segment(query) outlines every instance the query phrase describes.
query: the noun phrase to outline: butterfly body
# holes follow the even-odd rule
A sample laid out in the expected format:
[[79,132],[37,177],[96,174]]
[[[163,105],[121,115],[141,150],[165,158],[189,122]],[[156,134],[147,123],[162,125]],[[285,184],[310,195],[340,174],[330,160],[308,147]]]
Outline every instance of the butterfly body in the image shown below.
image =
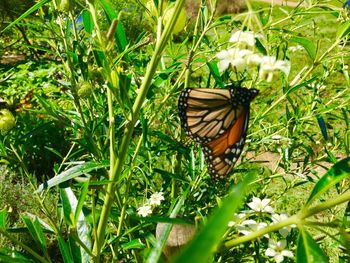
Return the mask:
[[215,178],[222,178],[232,171],[232,169],[239,157],[244,145],[248,126],[250,103],[259,92],[255,89],[249,89],[238,87],[233,87],[228,89],[186,89],[181,92],[178,103],[179,110],[182,126],[185,130],[187,135],[200,144],[205,155],[209,173]]

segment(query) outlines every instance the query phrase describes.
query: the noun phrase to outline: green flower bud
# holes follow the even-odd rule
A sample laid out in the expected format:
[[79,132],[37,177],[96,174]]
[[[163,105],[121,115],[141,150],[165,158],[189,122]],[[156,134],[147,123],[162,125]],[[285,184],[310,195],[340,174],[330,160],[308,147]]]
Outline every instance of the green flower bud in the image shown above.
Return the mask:
[[77,93],[80,98],[86,98],[90,96],[92,94],[93,90],[93,89],[90,83],[86,81],[85,81],[83,82],[82,82],[78,88],[78,89]]
[[61,0],[59,7],[59,10],[63,12],[69,12],[73,10],[74,8],[74,4],[73,0]]
[[7,133],[10,130],[14,127],[16,122],[15,119],[15,118],[11,112],[7,109],[1,109],[0,112],[0,132],[3,134]]

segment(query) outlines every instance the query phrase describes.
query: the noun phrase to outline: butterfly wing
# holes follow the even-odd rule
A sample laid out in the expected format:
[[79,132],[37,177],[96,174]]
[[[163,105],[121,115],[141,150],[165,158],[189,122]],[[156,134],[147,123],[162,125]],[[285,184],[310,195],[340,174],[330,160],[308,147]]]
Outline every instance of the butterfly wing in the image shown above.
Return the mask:
[[240,155],[244,145],[247,132],[249,117],[249,106],[250,102],[259,92],[254,89],[238,88],[230,89],[187,89],[181,92],[178,104],[182,125],[186,132],[191,138],[200,143],[206,158],[209,172],[214,178],[223,178],[232,171],[233,167]]
[[181,92],[178,103],[182,126],[186,130],[186,134],[190,136],[194,140],[200,143],[207,143],[217,138],[226,132],[229,127],[233,125],[239,115],[240,115],[244,107],[239,107],[233,108],[231,101],[231,97],[230,90],[220,89],[186,89]]
[[241,153],[244,146],[248,126],[249,116],[249,108],[247,108],[237,119],[233,125],[220,137],[206,144],[202,144],[202,148],[205,155],[209,173],[215,178],[222,178],[231,172]]

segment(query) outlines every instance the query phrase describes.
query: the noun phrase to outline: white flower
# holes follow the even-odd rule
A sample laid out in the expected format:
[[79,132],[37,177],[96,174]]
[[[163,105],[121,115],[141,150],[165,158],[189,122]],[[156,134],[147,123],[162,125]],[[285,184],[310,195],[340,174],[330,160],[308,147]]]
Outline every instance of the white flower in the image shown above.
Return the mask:
[[259,78],[262,79],[266,80],[267,82],[271,82],[273,78],[273,77],[277,72],[278,70],[283,72],[286,76],[288,76],[290,71],[291,65],[289,61],[285,60],[276,60],[276,58],[271,56],[265,56],[261,58],[259,74]]
[[252,66],[256,66],[260,65],[262,60],[262,56],[261,55],[256,53],[251,53],[253,54],[248,54],[246,57],[246,61],[247,65]]
[[247,63],[246,57],[254,52],[244,49],[235,48],[231,48],[231,49],[221,51],[221,52],[217,53],[216,57],[220,60],[218,65],[220,73],[224,71],[230,66],[237,69],[238,70],[242,70],[246,67]]
[[[280,214],[274,214],[272,215],[272,219],[273,223],[277,223],[286,220],[288,217],[288,215],[284,213]],[[290,232],[292,227],[296,227],[295,225],[291,225],[289,226],[284,227],[280,229],[279,228],[279,232],[285,239],[289,234]]]
[[232,227],[240,223],[241,219],[245,217],[246,215],[245,213],[241,213],[239,214],[235,213],[234,216],[233,220],[231,221],[229,221],[228,226],[229,227],[231,228]]
[[265,199],[261,200],[261,199],[257,197],[253,197],[252,202],[248,203],[248,206],[253,210],[257,212],[262,212],[273,213],[274,209],[270,206],[267,204],[269,204],[271,200],[269,199]]
[[161,201],[165,200],[164,199],[163,193],[161,192],[155,192],[157,193],[153,193],[151,196],[149,201],[150,205],[156,205],[154,206],[160,205]]
[[[258,223],[254,220],[244,220],[241,224],[237,226],[238,231],[244,235],[247,235],[253,232],[255,232],[264,228],[268,225],[267,224],[262,222]],[[267,234],[263,236],[268,238],[268,236]]]
[[149,215],[150,214],[152,214],[152,210],[150,205],[144,205],[146,206],[142,206],[138,208],[138,214],[143,217],[145,217]]
[[284,259],[284,257],[293,257],[293,254],[290,250],[286,250],[285,248],[287,244],[286,240],[277,241],[277,242],[273,240],[269,240],[269,248],[266,250],[265,255],[270,257],[274,257],[276,263],[279,263],[283,261]]
[[236,43],[237,47],[246,48],[247,46],[252,47],[255,45],[255,36],[254,32],[248,31],[237,31],[232,34],[230,39],[229,42],[231,42]]

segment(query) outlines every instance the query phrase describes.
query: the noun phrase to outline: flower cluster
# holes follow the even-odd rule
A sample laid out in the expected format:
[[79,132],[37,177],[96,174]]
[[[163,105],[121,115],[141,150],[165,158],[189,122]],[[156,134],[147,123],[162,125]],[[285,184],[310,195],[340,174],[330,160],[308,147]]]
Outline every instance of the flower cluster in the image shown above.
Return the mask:
[[161,203],[164,199],[163,193],[161,192],[154,192],[144,205],[139,207],[138,210],[138,214],[143,217],[145,217],[151,214],[152,214],[152,208],[160,205]]
[[242,71],[248,67],[257,66],[259,67],[259,78],[268,82],[272,81],[274,76],[280,71],[287,76],[289,75],[291,65],[289,61],[285,60],[278,60],[272,56],[264,56],[259,53],[254,52],[255,39],[260,36],[248,31],[237,31],[233,33],[229,41],[234,43],[234,47],[219,52],[216,56],[219,60],[218,66],[220,73],[230,68],[237,71]]
[[[228,223],[228,227],[235,229],[241,234],[248,235],[255,232],[267,227],[270,224],[274,224],[282,221],[287,219],[288,215],[284,213],[279,214],[275,213],[274,209],[271,205],[271,199],[261,199],[257,197],[253,197],[251,201],[247,205],[252,210],[245,210],[238,214],[235,214],[233,220]],[[293,257],[293,253],[289,250],[286,249],[287,245],[286,238],[290,233],[294,225],[292,225],[279,229],[279,233],[282,238],[283,239],[277,240],[271,237],[267,234],[264,235],[265,238],[269,239],[268,247],[265,252],[266,257],[271,257],[278,263],[282,262],[285,257]],[[264,222],[262,221],[269,217],[269,223]]]

